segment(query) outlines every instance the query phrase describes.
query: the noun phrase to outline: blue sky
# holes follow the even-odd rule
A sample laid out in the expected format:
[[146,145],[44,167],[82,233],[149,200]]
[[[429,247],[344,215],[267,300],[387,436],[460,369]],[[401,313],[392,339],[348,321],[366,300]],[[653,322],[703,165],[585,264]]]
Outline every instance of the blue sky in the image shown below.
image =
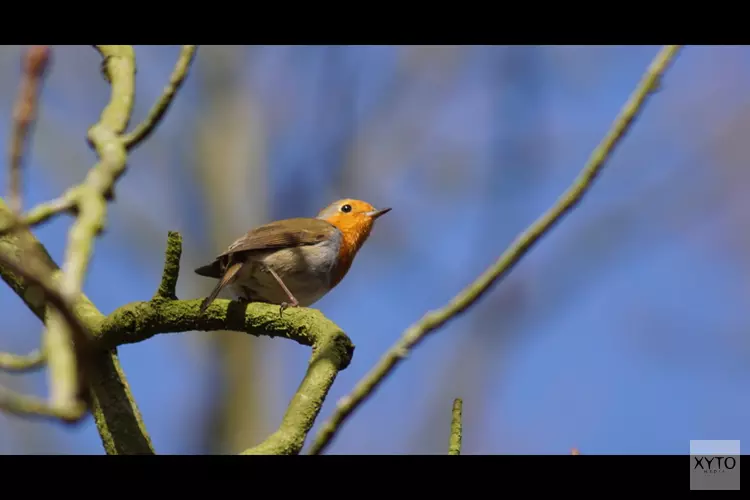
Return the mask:
[[[548,235],[479,304],[422,343],[345,426],[328,453],[446,453],[452,397],[464,397],[464,454],[565,453],[577,446],[584,453],[687,453],[690,439],[750,439],[746,423],[750,417],[746,298],[749,266],[744,242],[745,118],[748,114],[750,51],[743,47],[686,47],[582,204]],[[357,197],[394,210],[380,221],[345,281],[315,306],[349,333],[357,347],[354,360],[338,377],[313,431],[408,326],[429,310],[441,306],[479,274],[568,187],[629,96],[659,47],[474,47],[419,53],[410,60],[405,47],[261,47],[246,51],[230,88],[250,97],[264,127],[263,160],[268,173],[268,218],[311,215],[337,197]],[[183,231],[187,250],[178,287],[180,297],[202,296],[211,286],[190,270],[207,258],[205,205],[194,169],[191,132],[201,120],[201,88],[194,70],[154,138],[132,155],[127,175],[122,178],[104,235],[98,240],[85,291],[105,314],[125,303],[150,298],[158,282],[165,236],[169,229]],[[215,367],[200,338],[211,334],[191,331],[120,348],[121,360],[158,453],[201,453],[200,432],[216,386]],[[98,77],[98,54],[85,47],[60,47],[43,95],[42,114],[27,173],[27,204],[55,196],[82,177],[94,159],[84,143],[85,131],[106,99],[107,87]],[[104,453],[92,420],[72,429],[0,415],[1,453]],[[274,429],[305,371],[309,350],[288,341],[246,338],[264,349],[265,433]],[[159,94],[177,54],[177,47],[138,47],[136,122]],[[24,351],[35,347],[41,327],[7,288],[0,288],[0,310],[6,312],[0,334],[0,350]],[[60,262],[69,219],[59,219],[36,232]],[[0,131],[7,136],[16,83],[5,82]],[[11,47],[0,60],[9,75],[17,74],[18,47]],[[44,392],[44,375],[29,375],[24,390]]]

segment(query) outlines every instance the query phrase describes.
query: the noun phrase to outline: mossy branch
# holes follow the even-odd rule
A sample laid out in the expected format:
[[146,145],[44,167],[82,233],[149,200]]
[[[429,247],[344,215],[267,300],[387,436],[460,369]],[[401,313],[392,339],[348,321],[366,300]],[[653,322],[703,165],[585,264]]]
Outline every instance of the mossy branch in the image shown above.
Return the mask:
[[193,331],[236,331],[258,336],[286,338],[313,348],[307,372],[291,401],[278,430],[256,447],[247,449],[243,454],[297,454],[302,449],[305,440],[338,373],[348,367],[353,354],[354,346],[344,332],[317,310],[304,308],[289,309],[280,317],[277,305],[258,303],[242,303],[219,298],[201,315],[200,308],[201,299],[185,300],[173,299],[181,252],[181,238],[178,232],[170,232],[167,240],[164,269],[159,290],[151,301],[128,304],[112,312],[92,333],[98,349],[110,349],[120,345],[141,342],[159,334]]
[[152,300],[167,299],[176,300],[176,286],[180,269],[180,261],[182,250],[182,240],[181,235],[177,232],[171,231],[168,233],[167,246],[165,252],[165,261],[161,281],[158,289]]
[[[97,353],[92,348],[87,361],[87,379],[91,397],[91,410],[107,454],[134,454],[153,453],[152,446],[141,417],[119,363],[116,351]],[[34,261],[40,276],[49,276],[52,281],[58,282],[61,272],[44,247],[26,228],[20,228],[12,233],[0,236],[0,256],[19,265],[30,255],[37,255]],[[5,265],[0,262],[0,276],[40,320],[44,322],[47,314],[47,300],[35,285],[23,276],[14,273]],[[96,330],[104,320],[104,316],[85,295],[81,294],[73,306],[75,314],[85,326],[89,333]],[[6,224],[13,219],[13,214],[0,198],[0,224]],[[14,404],[24,403],[25,408],[33,409],[38,400],[24,397],[20,400],[15,397]]]
[[[79,364],[75,366],[77,376],[83,379],[89,356],[90,338],[86,328],[73,311],[72,305],[60,294],[55,283],[43,274],[38,274],[34,271],[41,267],[33,258],[33,254],[26,255],[26,266],[6,254],[0,253],[0,268],[11,275],[17,280],[22,280],[30,287],[35,287],[35,293],[42,295],[44,301],[52,305],[71,331],[73,340],[71,349],[77,358]],[[73,395],[74,400],[73,404],[61,404],[53,400],[49,402],[33,397],[21,395],[0,387],[0,409],[19,414],[28,413],[55,417],[67,421],[77,421],[85,411],[83,384],[76,386],[76,391]],[[17,367],[24,368],[35,365],[40,365],[44,358],[40,352],[37,356],[24,362],[11,356],[10,362],[15,360]]]
[[77,211],[76,206],[76,189],[71,189],[60,198],[39,204],[26,213],[12,220],[0,229],[0,236],[10,233],[22,227],[33,227],[46,221],[59,214],[69,211]]
[[125,135],[123,139],[123,143],[127,149],[131,149],[135,147],[149,136],[155,129],[168,109],[176,93],[179,89],[187,76],[191,65],[197,50],[197,45],[185,45],[182,49],[175,67],[168,83],[165,87],[161,96],[157,101],[149,112],[145,120],[141,123],[131,132]]
[[[113,196],[115,182],[124,173],[127,163],[127,149],[144,139],[157,125],[168,108],[185,76],[195,53],[195,46],[186,46],[165,91],[144,123],[131,134],[123,135],[132,114],[135,86],[135,55],[131,46],[95,45],[103,58],[102,70],[111,87],[110,99],[96,124],[89,129],[87,138],[100,160],[88,173],[83,183],[70,189],[59,199],[40,205],[19,217],[14,217],[4,204],[0,204],[0,241],[6,248],[1,248],[7,258],[0,262],[0,275],[47,325],[44,340],[44,350],[49,368],[52,407],[79,408],[82,379],[76,356],[79,346],[72,340],[66,319],[58,309],[46,310],[46,300],[28,297],[32,281],[13,272],[20,262],[20,256],[30,250],[39,251],[45,259],[44,267],[67,303],[74,303],[78,314],[85,316],[84,326],[90,331],[95,330],[106,320],[80,291],[93,251],[94,241],[106,225],[107,203]],[[113,349],[92,358],[93,371],[89,386],[95,420],[107,453],[153,453],[153,449],[115,353]],[[29,226],[43,222],[62,212],[72,212],[76,217],[69,232],[62,273],[43,248],[28,231]],[[28,403],[27,408],[34,408],[33,401],[12,397],[13,401]]]
[[460,398],[456,398],[453,404],[452,411],[451,432],[449,444],[449,455],[460,455],[462,443],[462,401]]
[[398,341],[356,385],[350,394],[340,400],[332,416],[324,423],[310,450],[311,455],[322,453],[329,445],[344,423],[361,404],[373,395],[383,381],[410,352],[429,335],[466,311],[482,297],[519,262],[529,249],[545,235],[577,205],[591,186],[617,145],[625,135],[650,95],[658,88],[663,75],[680,50],[680,45],[663,47],[650,65],[633,93],[625,104],[608,133],[593,152],[578,177],[552,207],[516,238],[507,250],[481,276],[462,291],[440,310],[428,312],[423,318],[406,330]]

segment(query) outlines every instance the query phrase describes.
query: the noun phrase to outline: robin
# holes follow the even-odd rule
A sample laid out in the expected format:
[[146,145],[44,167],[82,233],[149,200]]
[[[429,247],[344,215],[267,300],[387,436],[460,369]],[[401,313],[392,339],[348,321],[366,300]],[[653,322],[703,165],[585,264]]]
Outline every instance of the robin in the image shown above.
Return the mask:
[[203,313],[227,285],[242,301],[280,304],[282,313],[288,307],[308,307],[316,302],[336,286],[348,272],[357,253],[368,238],[376,219],[389,212],[391,208],[377,209],[365,201],[344,198],[325,207],[315,218],[294,218],[276,221],[255,228],[235,241],[211,263],[194,270],[199,275],[219,279],[214,289],[201,303],[199,312]]

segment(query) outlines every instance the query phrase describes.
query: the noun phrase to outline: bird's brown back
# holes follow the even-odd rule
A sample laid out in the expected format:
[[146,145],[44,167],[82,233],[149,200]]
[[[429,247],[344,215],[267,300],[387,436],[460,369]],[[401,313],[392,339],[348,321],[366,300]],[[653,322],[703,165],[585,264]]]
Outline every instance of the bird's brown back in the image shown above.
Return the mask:
[[218,278],[222,273],[222,262],[233,256],[255,251],[263,251],[317,244],[331,237],[339,230],[330,223],[324,220],[315,218],[292,218],[271,222],[254,228],[231,244],[226,251],[217,256],[211,264],[195,269],[196,273],[203,276]]

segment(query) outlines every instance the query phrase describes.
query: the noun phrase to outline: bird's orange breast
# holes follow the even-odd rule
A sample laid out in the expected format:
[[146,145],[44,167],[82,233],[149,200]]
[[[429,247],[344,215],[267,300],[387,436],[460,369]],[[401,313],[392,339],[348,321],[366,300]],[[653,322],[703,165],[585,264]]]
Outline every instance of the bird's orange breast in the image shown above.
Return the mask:
[[341,242],[339,247],[336,261],[331,273],[331,288],[335,287],[345,277],[349,270],[357,253],[368,237],[371,229],[371,224],[355,218],[338,216],[328,219],[329,222],[338,228],[341,234]]

